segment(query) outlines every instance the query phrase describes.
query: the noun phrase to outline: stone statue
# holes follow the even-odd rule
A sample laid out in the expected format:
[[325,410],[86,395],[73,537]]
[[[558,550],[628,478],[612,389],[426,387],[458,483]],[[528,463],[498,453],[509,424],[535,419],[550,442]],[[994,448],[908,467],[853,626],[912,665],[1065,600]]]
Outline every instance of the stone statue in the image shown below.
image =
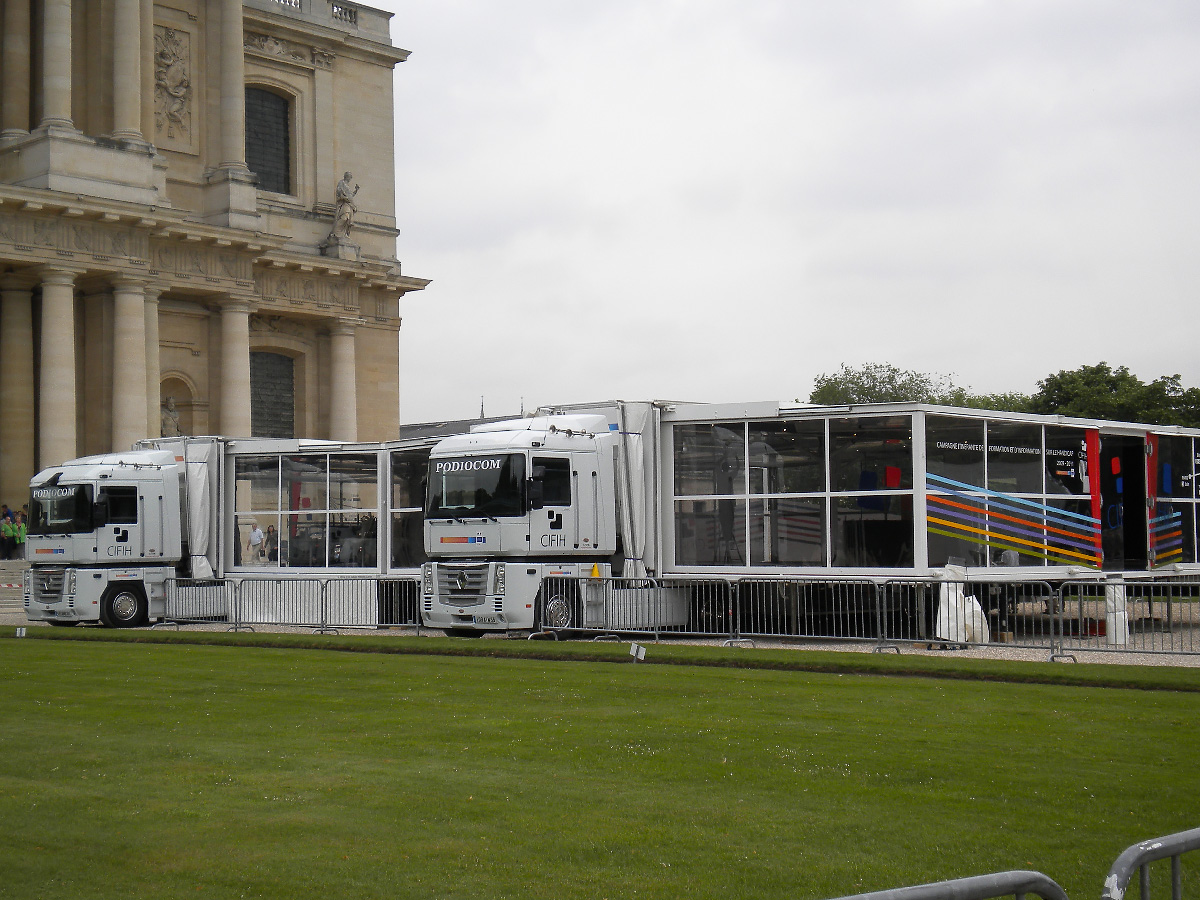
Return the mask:
[[167,396],[163,402],[161,412],[161,437],[177,437],[183,434],[180,425],[180,417],[173,396]]
[[359,189],[357,183],[351,188],[352,173],[347,171],[336,187],[336,203],[333,228],[330,234],[330,240],[347,239],[353,226],[357,208],[354,199]]

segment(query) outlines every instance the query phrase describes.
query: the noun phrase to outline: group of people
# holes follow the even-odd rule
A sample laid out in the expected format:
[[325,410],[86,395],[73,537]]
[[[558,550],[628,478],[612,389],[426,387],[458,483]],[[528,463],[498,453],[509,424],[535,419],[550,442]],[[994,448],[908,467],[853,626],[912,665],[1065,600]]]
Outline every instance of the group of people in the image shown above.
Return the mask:
[[251,565],[260,565],[265,563],[278,561],[278,538],[273,525],[268,525],[266,533],[260,529],[257,522],[251,521],[246,550],[248,555],[244,564]]
[[0,558],[6,560],[23,559],[27,531],[26,522],[26,515],[24,510],[14,512],[5,503],[0,505]]

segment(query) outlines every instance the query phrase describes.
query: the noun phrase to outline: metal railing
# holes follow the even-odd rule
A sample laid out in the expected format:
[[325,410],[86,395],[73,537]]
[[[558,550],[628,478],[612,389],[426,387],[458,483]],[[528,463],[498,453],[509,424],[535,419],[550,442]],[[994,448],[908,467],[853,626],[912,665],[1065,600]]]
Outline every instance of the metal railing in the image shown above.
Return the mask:
[[700,636],[747,642],[762,638],[831,640],[873,644],[876,650],[898,650],[905,642],[934,644],[948,648],[1002,644],[1046,650],[1052,659],[1090,650],[1170,653],[1200,653],[1200,582],[1106,579],[1051,581],[983,581],[906,578],[709,578],[667,577],[634,579],[555,577],[544,582],[538,627],[557,634],[575,632]]
[[226,623],[230,630],[252,630],[256,626],[283,626],[308,627],[318,631],[332,631],[347,628],[411,627],[419,630],[420,576],[368,577],[338,577],[205,579],[169,579],[166,584],[164,625]]
[[[1064,890],[1048,876],[1036,871],[1009,871],[845,896],[838,900],[991,900],[1011,896],[1021,900],[1028,894],[1034,894],[1046,900],[1068,900]],[[1139,900],[1150,900],[1150,882],[1149,863],[1170,858],[1172,900],[1183,900],[1181,858],[1185,853],[1200,850],[1200,827],[1137,843],[1123,851],[1113,863],[1103,885],[1101,900],[1126,900],[1128,888],[1136,872],[1139,880]]]
[[1037,871],[1016,870],[968,877],[926,884],[852,895],[840,900],[930,900],[985,900],[1013,896],[1018,900],[1023,900],[1030,893],[1047,900],[1067,900],[1067,894],[1054,880]]
[[1200,850],[1200,827],[1138,843],[1126,849],[1114,862],[1104,883],[1102,900],[1123,900],[1134,873],[1139,873],[1139,900],[1150,900],[1150,876],[1149,863],[1170,858],[1172,900],[1182,900],[1182,883],[1181,858],[1184,853]]

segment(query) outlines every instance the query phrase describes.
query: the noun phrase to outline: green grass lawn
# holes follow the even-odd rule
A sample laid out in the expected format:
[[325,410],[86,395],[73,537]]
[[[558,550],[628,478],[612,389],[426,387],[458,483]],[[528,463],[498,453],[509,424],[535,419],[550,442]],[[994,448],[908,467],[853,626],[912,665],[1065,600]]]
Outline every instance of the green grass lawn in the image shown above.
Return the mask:
[[[850,661],[843,673],[718,667],[719,660],[752,658],[743,651],[651,649],[651,657],[677,653],[707,665],[667,665],[519,658],[522,652],[566,652],[507,644],[514,658],[335,652],[305,648],[238,646],[254,635],[223,646],[0,638],[0,898],[314,897],[753,898],[825,897],[1012,868],[1041,869],[1077,898],[1095,897],[1115,855],[1137,840],[1200,825],[1200,673],[1164,669],[1155,677],[1173,690],[981,681],[1003,672],[965,660],[935,660],[936,678],[856,674],[850,655],[819,654]],[[1104,666],[1025,666],[1024,671],[1079,678]],[[1185,857],[1186,886],[1195,889],[1198,864]],[[628,647],[577,651],[620,659]]]

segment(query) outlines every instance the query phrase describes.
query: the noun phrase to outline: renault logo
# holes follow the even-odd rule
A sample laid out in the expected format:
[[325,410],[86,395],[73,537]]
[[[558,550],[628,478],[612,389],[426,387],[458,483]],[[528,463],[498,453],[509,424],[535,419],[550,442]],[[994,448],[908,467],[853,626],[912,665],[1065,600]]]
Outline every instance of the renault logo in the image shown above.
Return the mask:
[[463,591],[468,589],[468,579],[465,572],[458,572],[456,576],[455,585],[458,590]]

